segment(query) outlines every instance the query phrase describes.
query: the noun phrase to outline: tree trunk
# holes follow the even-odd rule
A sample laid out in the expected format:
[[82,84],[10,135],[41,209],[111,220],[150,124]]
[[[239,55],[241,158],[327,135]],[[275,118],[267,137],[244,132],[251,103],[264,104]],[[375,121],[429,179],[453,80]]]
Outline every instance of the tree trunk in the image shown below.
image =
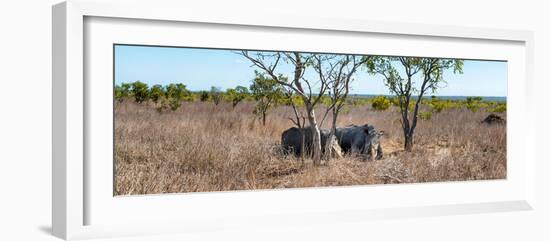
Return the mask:
[[264,127],[266,124],[266,112],[262,112],[262,123]]
[[410,151],[408,152],[412,151],[413,145],[413,135],[411,134],[405,134],[405,147],[404,145],[405,151]]
[[412,151],[413,143],[413,132],[412,130],[410,121],[408,117],[410,96],[408,96],[404,103],[400,103],[400,106],[402,118],[402,127],[405,141],[404,146],[405,151]]
[[321,151],[322,153],[321,145],[320,130],[318,126],[316,121],[315,112],[312,106],[308,103],[306,106],[308,117],[308,119],[310,126],[312,137],[312,147],[313,161],[314,165],[316,165],[320,164],[321,158]]
[[329,135],[326,141],[324,149],[325,151],[325,158],[326,160],[330,160],[332,157],[332,147],[333,139],[335,139],[336,123],[338,115],[335,111],[333,113],[331,127]]

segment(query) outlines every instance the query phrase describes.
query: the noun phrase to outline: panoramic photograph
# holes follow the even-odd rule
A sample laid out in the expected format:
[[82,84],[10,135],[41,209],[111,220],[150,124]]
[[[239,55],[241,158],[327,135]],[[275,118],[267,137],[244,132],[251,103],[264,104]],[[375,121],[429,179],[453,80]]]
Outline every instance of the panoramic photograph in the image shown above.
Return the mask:
[[291,51],[195,48],[116,44],[113,49],[114,67],[113,91],[114,125],[114,195],[128,195],[346,186],[506,179],[506,157],[507,61],[405,56],[384,56],[373,54],[295,52]]

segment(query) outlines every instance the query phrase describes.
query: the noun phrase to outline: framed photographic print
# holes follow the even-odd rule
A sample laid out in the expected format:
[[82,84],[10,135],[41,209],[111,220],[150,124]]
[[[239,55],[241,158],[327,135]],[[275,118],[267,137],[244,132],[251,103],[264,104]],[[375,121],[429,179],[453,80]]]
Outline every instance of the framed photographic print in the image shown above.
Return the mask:
[[56,236],[67,239],[216,230],[246,225],[264,227],[304,223],[323,223],[532,209],[534,176],[533,131],[529,126],[533,33],[521,31],[362,21],[346,19],[317,19],[286,16],[212,16],[181,3],[136,3],[81,1],[74,0],[53,6],[53,229]]

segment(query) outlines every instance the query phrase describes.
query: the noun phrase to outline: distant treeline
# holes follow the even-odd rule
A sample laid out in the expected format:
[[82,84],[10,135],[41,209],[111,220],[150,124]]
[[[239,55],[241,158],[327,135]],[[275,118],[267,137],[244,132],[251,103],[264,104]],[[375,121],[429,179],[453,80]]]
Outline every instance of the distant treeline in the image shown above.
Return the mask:
[[[154,103],[159,111],[172,110],[176,110],[181,106],[182,102],[211,102],[217,105],[223,102],[231,103],[233,107],[244,101],[250,101],[257,102],[258,107],[255,111],[260,112],[264,112],[261,107],[265,108],[266,103],[270,103],[271,106],[280,105],[288,105],[303,106],[302,98],[295,95],[286,95],[282,90],[270,87],[266,88],[268,79],[257,77],[249,88],[242,86],[227,89],[223,91],[218,87],[211,87],[210,91],[190,91],[183,83],[173,83],[166,85],[157,85],[149,86],[145,83],[138,81],[130,83],[122,83],[115,86],[114,91],[114,96],[117,101],[132,100],[138,103],[150,101]],[[501,113],[506,111],[506,101],[499,98],[489,97],[487,100],[482,97],[442,97],[432,96],[421,100],[421,104],[426,107],[425,111],[419,113],[421,119],[429,119],[432,113],[439,113],[446,109],[461,108],[466,108],[474,113],[483,108],[486,112]],[[346,101],[349,106],[365,106],[370,105],[374,111],[383,111],[388,109],[392,106],[399,107],[399,102],[398,97],[387,95],[349,95]],[[322,96],[319,102],[327,107],[331,102],[330,97],[326,96]],[[410,105],[415,104],[411,101]],[[261,115],[266,113],[257,113]]]

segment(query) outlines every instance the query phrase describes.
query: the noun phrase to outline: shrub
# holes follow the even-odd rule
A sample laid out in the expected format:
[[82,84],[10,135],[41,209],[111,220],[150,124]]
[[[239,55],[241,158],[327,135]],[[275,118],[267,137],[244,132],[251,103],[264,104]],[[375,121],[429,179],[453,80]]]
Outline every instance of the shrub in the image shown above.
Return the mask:
[[481,104],[482,98],[480,97],[468,97],[466,98],[466,102],[465,104],[467,109],[473,112],[477,112],[482,105]]
[[205,102],[210,100],[210,94],[206,91],[202,91],[201,90],[200,95],[199,97],[200,101]]
[[430,100],[426,100],[422,102],[429,106],[432,112],[439,113],[446,109],[450,108],[451,106],[451,102],[448,100],[443,100],[439,99],[435,96],[432,96]]
[[180,83],[176,84],[170,83],[166,88],[165,96],[169,99],[181,100],[186,101],[193,101],[193,96],[189,90],[187,90],[185,85]]
[[233,108],[234,108],[249,95],[248,89],[245,87],[241,86],[238,86],[234,89],[227,89],[226,94],[228,101],[232,102],[232,104]]
[[168,100],[168,104],[171,110],[174,111],[178,109],[181,105],[181,103],[179,99],[172,98]]
[[494,107],[487,110],[488,112],[497,113],[502,113],[506,111],[507,109],[506,103],[499,103],[495,105],[494,106]]
[[372,105],[371,103],[373,109],[379,111],[387,110],[390,106],[391,105],[391,101],[387,98],[384,96],[377,96],[371,100]]
[[148,85],[142,82],[138,81],[131,83],[131,91],[134,98],[137,103],[141,103],[147,100],[149,94]]
[[114,91],[115,99],[116,99],[120,102],[122,102],[124,99],[129,97],[131,93],[131,85],[127,83],[123,83],[120,85],[116,85]]
[[155,85],[150,89],[149,94],[149,98],[154,101],[152,102],[158,103],[158,102],[165,94],[164,87],[160,85]]
[[296,107],[300,107],[304,106],[304,103],[302,97],[294,94],[289,97],[290,96],[283,96],[282,94],[278,94],[278,96],[276,96],[277,104],[280,104],[290,106],[291,106],[293,102]]
[[390,101],[392,105],[398,107],[400,106],[399,102],[399,98],[396,96],[391,98],[390,97]]
[[431,103],[431,107],[434,112],[439,113],[443,111],[443,110],[448,108],[449,106],[447,102],[441,101],[436,101]]
[[156,110],[159,112],[163,112],[169,109],[173,111],[177,110],[180,106],[181,108],[181,100],[180,100],[176,98],[170,98],[162,97],[157,100],[161,103],[156,107]]

